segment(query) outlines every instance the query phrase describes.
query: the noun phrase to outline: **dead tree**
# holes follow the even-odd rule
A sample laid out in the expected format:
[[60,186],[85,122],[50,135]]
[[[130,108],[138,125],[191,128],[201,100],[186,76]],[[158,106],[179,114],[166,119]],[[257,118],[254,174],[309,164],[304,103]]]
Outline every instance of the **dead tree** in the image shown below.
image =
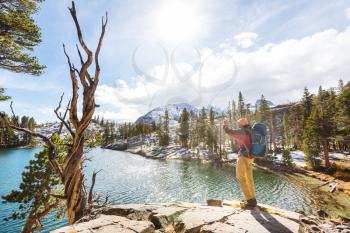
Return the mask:
[[[83,183],[84,179],[82,171],[82,159],[84,151],[84,132],[91,122],[95,108],[95,101],[94,96],[99,80],[100,72],[99,59],[99,55],[107,23],[107,13],[105,21],[102,17],[102,30],[96,50],[94,55],[85,43],[83,37],[77,17],[74,2],[72,2],[72,6],[69,10],[73,19],[75,24],[80,45],[86,54],[87,58],[85,61],[77,45],[77,50],[81,64],[80,70],[76,69],[72,63],[63,45],[65,55],[66,55],[70,71],[70,75],[72,83],[72,97],[69,112],[69,120],[67,123],[63,118],[62,122],[71,134],[73,140],[66,159],[63,165],[63,181],[65,188],[65,194],[67,198],[67,207],[69,223],[73,223],[79,219],[84,215],[87,200],[83,188]],[[83,94],[82,115],[80,119],[78,117],[78,79],[83,89]],[[94,76],[91,76],[88,70],[95,60],[95,69]]]
[[[85,43],[77,17],[75,5],[73,0],[72,7],[68,8],[75,24],[76,29],[80,46],[86,55],[86,60],[80,51],[78,44],[77,51],[81,65],[80,69],[77,69],[71,61],[64,44],[63,51],[66,56],[69,68],[72,87],[72,96],[67,108],[69,115],[69,120],[64,119],[66,114],[62,115],[59,111],[61,107],[62,97],[57,108],[55,109],[55,113],[60,122],[68,131],[72,138],[72,143],[69,147],[63,163],[59,163],[56,159],[56,155],[55,144],[46,136],[12,124],[7,121],[10,127],[18,131],[24,132],[33,136],[41,138],[47,146],[49,155],[49,163],[57,174],[59,174],[64,185],[64,198],[67,204],[68,221],[71,224],[82,218],[91,204],[92,196],[92,189],[89,193],[89,196],[85,193],[84,184],[83,165],[84,143],[84,134],[92,119],[95,108],[95,100],[94,96],[99,81],[100,75],[99,55],[103,40],[108,19],[106,14],[106,18],[102,18],[102,29],[95,53],[90,50]],[[82,105],[81,110],[82,114],[80,118],[78,116],[78,88],[82,86]],[[93,76],[87,71],[94,62],[95,68]],[[96,174],[94,172],[92,184],[95,183]],[[11,105],[13,115],[15,115],[13,110]]]

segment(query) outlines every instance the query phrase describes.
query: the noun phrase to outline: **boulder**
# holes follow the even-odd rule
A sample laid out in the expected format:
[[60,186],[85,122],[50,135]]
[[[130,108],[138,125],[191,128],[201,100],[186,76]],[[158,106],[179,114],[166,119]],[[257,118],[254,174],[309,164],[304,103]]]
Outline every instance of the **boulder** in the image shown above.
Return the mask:
[[106,207],[101,210],[101,214],[109,215],[113,215],[127,217],[128,219],[137,220],[149,220],[150,217],[155,210],[162,207],[161,205],[135,204],[127,204],[123,205],[113,205]]
[[169,225],[173,225],[174,222],[177,217],[186,210],[186,208],[174,206],[169,206],[167,207],[162,207],[155,210],[153,215],[150,217],[150,221],[154,224],[157,229],[163,228],[167,228]]

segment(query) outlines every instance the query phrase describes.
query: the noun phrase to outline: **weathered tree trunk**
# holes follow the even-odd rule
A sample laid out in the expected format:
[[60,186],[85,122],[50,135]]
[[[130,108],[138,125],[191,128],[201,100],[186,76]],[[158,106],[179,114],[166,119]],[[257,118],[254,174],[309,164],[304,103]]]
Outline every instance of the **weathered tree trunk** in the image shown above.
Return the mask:
[[83,143],[79,143],[77,146],[76,152],[70,155],[70,160],[66,167],[63,169],[64,177],[63,181],[65,189],[65,195],[67,199],[67,206],[68,220],[70,224],[72,224],[84,216],[86,204],[86,198],[85,194],[83,190],[83,180],[84,178],[82,168],[83,147]]
[[32,210],[27,219],[25,224],[22,229],[21,233],[31,233],[33,232],[33,228],[32,230],[34,224],[36,223],[36,219],[33,215],[34,211]]
[[326,139],[324,140],[323,141],[323,146],[324,156],[325,166],[327,169],[330,165],[329,156],[329,149],[328,140]]

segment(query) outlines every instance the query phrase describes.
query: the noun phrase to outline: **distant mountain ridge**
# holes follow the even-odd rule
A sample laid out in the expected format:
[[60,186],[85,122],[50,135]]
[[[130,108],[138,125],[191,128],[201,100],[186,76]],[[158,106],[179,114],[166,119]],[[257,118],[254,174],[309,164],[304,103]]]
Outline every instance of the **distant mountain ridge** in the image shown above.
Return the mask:
[[[186,103],[175,103],[171,104],[168,104],[163,106],[157,107],[153,109],[144,115],[141,116],[134,122],[137,123],[154,124],[152,123],[156,123],[157,125],[164,116],[166,110],[168,110],[169,116],[169,120],[172,121],[178,121],[184,108],[189,112],[191,112],[191,111],[197,115],[199,114],[202,108],[202,107],[198,108],[190,104]],[[208,106],[204,107],[207,117],[209,114],[210,108],[213,108],[213,110],[216,114],[217,115],[221,115],[225,110],[220,109],[220,108],[208,105]],[[257,100],[255,104],[256,105],[250,105],[252,110],[254,111],[256,109],[260,106],[260,100]],[[273,107],[275,106],[271,101],[267,100],[269,107]]]
[[[148,124],[159,123],[161,118],[163,118],[165,114],[165,110],[168,110],[169,118],[170,121],[178,121],[180,117],[182,112],[185,107],[188,112],[192,112],[198,115],[202,108],[198,108],[190,104],[186,103],[175,103],[173,104],[168,104],[164,106],[158,107],[155,108],[150,111],[136,120],[136,123],[143,123]],[[206,106],[208,107],[205,107],[206,114],[208,115],[211,107],[213,108],[217,115],[222,113],[222,110],[218,108],[211,106]]]

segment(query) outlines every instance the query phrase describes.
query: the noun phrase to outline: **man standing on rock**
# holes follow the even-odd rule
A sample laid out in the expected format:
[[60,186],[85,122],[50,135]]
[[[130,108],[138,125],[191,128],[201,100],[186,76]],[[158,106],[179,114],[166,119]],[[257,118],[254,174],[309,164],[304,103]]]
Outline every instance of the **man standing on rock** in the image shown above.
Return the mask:
[[236,177],[239,183],[246,200],[240,203],[242,208],[253,208],[257,206],[255,190],[253,176],[253,158],[250,153],[251,145],[252,147],[251,130],[251,126],[246,118],[242,118],[237,121],[240,127],[240,129],[233,130],[228,128],[226,120],[223,127],[225,132],[234,139],[239,148],[237,161],[236,168]]

